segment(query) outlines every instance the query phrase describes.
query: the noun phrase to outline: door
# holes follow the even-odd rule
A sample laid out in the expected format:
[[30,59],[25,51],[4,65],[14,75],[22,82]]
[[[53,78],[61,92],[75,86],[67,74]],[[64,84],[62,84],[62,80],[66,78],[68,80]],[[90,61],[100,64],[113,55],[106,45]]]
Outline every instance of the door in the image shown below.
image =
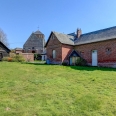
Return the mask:
[[70,65],[72,65],[72,57],[70,57]]
[[2,60],[2,56],[3,57],[1,52],[0,55],[0,60]]
[[97,55],[97,50],[93,50],[92,53],[92,66],[97,66],[98,62]]
[[70,65],[76,65],[77,59],[77,57],[71,57],[70,60]]

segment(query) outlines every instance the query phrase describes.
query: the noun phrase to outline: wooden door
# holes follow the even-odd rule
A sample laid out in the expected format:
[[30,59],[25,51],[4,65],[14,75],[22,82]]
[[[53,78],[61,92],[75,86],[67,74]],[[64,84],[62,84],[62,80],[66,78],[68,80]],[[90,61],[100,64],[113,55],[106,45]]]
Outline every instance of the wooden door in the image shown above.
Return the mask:
[[0,55],[0,60],[2,60],[2,56],[3,57],[1,52]]

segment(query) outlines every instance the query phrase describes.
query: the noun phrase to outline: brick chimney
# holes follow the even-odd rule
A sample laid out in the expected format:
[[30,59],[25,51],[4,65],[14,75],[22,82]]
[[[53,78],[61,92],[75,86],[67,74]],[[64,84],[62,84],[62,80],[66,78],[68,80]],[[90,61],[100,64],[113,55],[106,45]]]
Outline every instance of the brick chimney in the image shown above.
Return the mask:
[[80,37],[82,33],[81,29],[78,28],[77,31],[77,38],[81,38]]

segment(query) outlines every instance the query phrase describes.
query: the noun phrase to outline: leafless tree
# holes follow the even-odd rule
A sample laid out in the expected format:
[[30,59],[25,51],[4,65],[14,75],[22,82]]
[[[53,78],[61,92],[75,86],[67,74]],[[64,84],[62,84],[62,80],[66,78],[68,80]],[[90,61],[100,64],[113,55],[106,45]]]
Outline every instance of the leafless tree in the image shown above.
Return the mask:
[[9,47],[9,46],[6,34],[4,32],[1,28],[0,31],[0,41],[5,45],[8,47]]

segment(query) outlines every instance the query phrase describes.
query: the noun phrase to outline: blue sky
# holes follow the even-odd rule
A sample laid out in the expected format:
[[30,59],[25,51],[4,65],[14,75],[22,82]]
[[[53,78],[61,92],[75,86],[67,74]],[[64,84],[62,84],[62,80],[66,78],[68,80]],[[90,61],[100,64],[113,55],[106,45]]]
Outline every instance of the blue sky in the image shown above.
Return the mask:
[[23,47],[24,42],[26,41],[31,34],[33,32],[39,29],[41,32],[45,34],[45,40],[47,40],[51,31],[54,31],[64,33],[68,33],[75,32],[77,28],[81,28],[82,29],[82,33],[85,33],[97,30],[114,26],[116,26],[116,0],[0,0],[0,27],[7,35],[8,41],[10,44],[10,48]]

